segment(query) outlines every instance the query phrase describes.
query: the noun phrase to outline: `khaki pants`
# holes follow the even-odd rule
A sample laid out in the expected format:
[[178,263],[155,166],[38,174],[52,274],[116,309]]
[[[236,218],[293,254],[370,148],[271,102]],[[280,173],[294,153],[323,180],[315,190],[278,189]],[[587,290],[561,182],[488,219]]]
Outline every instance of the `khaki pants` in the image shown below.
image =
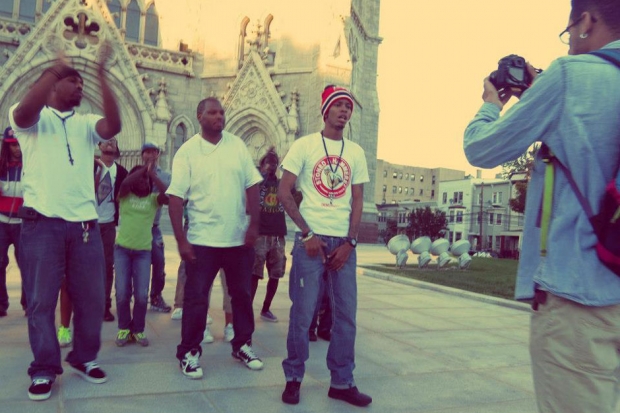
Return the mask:
[[538,311],[532,313],[530,335],[530,347],[534,384],[539,411],[543,413],[614,413],[617,400],[617,372],[620,367],[620,305],[601,307],[588,307],[548,293],[546,303],[540,305]]

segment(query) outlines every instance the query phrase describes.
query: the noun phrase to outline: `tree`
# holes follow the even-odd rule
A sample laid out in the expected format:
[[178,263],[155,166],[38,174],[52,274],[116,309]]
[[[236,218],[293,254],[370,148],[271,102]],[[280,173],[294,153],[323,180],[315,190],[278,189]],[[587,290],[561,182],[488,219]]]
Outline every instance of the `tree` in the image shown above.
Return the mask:
[[525,209],[525,203],[526,199],[527,187],[530,177],[531,170],[533,169],[534,158],[540,147],[540,144],[535,144],[525,152],[525,153],[515,160],[506,163],[502,165],[502,177],[505,179],[509,179],[514,174],[521,173],[525,174],[526,180],[515,184],[516,194],[515,198],[510,199],[509,204],[512,210],[516,212],[523,213]]
[[437,210],[438,211],[432,211],[430,207],[428,206],[424,208],[416,208],[411,214],[409,220],[409,224],[406,231],[408,235],[412,240],[422,236],[428,236],[433,240],[443,237],[443,232],[447,229],[448,223],[445,212]]
[[389,240],[397,234],[398,230],[397,225],[397,221],[394,219],[388,218],[386,224],[386,229],[382,230],[380,233],[385,243],[387,244]]

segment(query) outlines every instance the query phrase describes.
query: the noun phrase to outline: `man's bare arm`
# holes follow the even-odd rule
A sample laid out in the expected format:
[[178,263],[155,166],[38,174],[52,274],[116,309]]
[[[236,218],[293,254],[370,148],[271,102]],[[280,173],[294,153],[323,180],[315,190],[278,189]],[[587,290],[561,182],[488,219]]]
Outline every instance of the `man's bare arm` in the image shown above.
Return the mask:
[[115,98],[107,82],[106,77],[105,65],[112,52],[110,44],[106,41],[102,43],[99,59],[98,72],[102,96],[104,117],[97,122],[96,127],[97,133],[104,139],[109,139],[118,134],[121,130],[121,121],[119,108]]
[[284,170],[282,178],[279,183],[277,195],[280,202],[288,215],[303,233],[306,233],[311,230],[299,211],[298,207],[292,194],[292,189],[293,191],[296,182],[297,176],[286,170]]
[[69,67],[61,61],[58,61],[52,68],[45,70],[41,76],[30,88],[13,112],[13,117],[16,125],[21,128],[28,128],[34,125],[38,122],[40,113],[43,108],[47,103],[48,98],[53,86],[59,79],[58,74],[63,72]]

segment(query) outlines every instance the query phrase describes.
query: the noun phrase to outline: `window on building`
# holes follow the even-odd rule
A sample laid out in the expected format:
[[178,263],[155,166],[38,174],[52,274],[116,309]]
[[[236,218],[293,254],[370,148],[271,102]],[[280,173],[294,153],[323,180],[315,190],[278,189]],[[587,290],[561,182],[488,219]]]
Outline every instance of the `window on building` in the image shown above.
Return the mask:
[[420,175],[420,177],[419,181],[422,182],[424,181],[424,175]]
[[155,9],[155,3],[153,3],[147,11],[145,21],[145,26],[144,43],[148,45],[158,46],[159,34],[159,21],[157,13]]
[[455,236],[454,242],[458,241],[462,239],[462,232],[457,232],[456,231]]
[[415,181],[415,174],[411,174],[411,181]]
[[384,170],[383,173],[383,177],[387,177],[388,173],[387,170]]
[[408,180],[409,179],[409,175],[407,172],[405,175],[405,180]]
[[179,123],[176,128],[175,130],[174,149],[174,154],[178,150],[185,141],[186,140],[187,130],[184,124],[183,123]]
[[403,173],[401,173],[403,172],[399,173],[399,179],[401,179],[402,181],[403,177]]
[[454,210],[450,210],[449,213],[449,222],[452,223],[454,222],[455,218],[455,212]]
[[[115,24],[117,28],[120,28],[121,22],[121,5],[119,0],[110,0],[108,4],[109,11],[113,18]],[[47,3],[47,0],[44,0],[44,4]]]
[[489,235],[488,237],[487,235],[487,248],[489,249],[493,249],[493,236]]
[[500,213],[496,214],[496,225],[501,225],[502,223],[502,214],[498,214]]
[[[20,0],[19,5],[19,19],[30,22],[34,22],[35,20],[36,4],[36,0]],[[9,2],[4,0],[1,2]]]
[[435,190],[431,190],[431,199],[434,199],[435,194]]
[[493,212],[489,213],[489,225],[493,225],[494,223],[494,219],[495,217]]
[[405,194],[408,194],[408,189],[406,186],[404,189]]
[[419,195],[422,196],[423,196],[423,191],[425,190],[421,189],[419,191]]
[[415,192],[414,188],[410,188],[410,194],[414,195],[415,193]]
[[447,204],[447,194],[448,196],[447,192],[443,192],[442,195],[442,204]]
[[383,185],[382,190],[384,193],[385,193],[387,189],[387,185]]
[[139,42],[140,24],[140,9],[138,5],[136,0],[132,0],[129,4],[127,8],[126,15],[126,40],[134,42]]
[[398,175],[397,172],[394,172],[393,175],[393,179],[397,179]]
[[462,223],[463,221],[463,211],[458,210],[456,214],[456,222],[458,223]]
[[12,18],[13,12],[13,1],[11,0],[2,0],[4,1],[0,1],[0,16],[11,18]]
[[481,217],[482,215],[479,211],[477,214],[477,223],[480,224],[482,219]]
[[492,197],[492,203],[495,205],[501,205],[502,203],[503,193],[501,192],[493,192]]
[[453,195],[453,203],[456,204],[462,204],[463,200],[463,192],[461,191],[459,192],[454,192]]
[[398,187],[394,186],[392,188],[392,192],[394,195],[397,191],[397,188]]
[[398,193],[402,193],[402,187],[398,187]]
[[435,185],[436,183],[436,177],[434,174],[432,177],[432,185]]

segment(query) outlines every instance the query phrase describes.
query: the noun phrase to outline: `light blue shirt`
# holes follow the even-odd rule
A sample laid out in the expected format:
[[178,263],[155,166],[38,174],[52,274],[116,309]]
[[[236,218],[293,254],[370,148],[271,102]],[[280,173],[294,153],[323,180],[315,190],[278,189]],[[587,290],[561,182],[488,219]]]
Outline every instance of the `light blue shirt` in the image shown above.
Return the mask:
[[[545,143],[570,171],[582,193],[591,203],[592,209],[596,212],[606,184],[613,178],[620,159],[620,68],[594,55],[583,54],[558,58],[536,80],[515,105],[500,119],[498,106],[485,102],[464,133],[464,151],[470,163],[478,167],[491,168],[517,158],[537,141]],[[558,170],[556,174],[546,259],[540,256],[540,230],[537,226],[543,190],[544,164],[537,154],[527,194],[522,251],[520,257],[516,291],[516,299],[532,298],[535,285],[554,294],[588,306],[606,306],[620,303],[620,278],[600,262],[594,249],[596,238],[587,217],[563,173]],[[620,48],[620,40],[608,44],[604,48]]]

